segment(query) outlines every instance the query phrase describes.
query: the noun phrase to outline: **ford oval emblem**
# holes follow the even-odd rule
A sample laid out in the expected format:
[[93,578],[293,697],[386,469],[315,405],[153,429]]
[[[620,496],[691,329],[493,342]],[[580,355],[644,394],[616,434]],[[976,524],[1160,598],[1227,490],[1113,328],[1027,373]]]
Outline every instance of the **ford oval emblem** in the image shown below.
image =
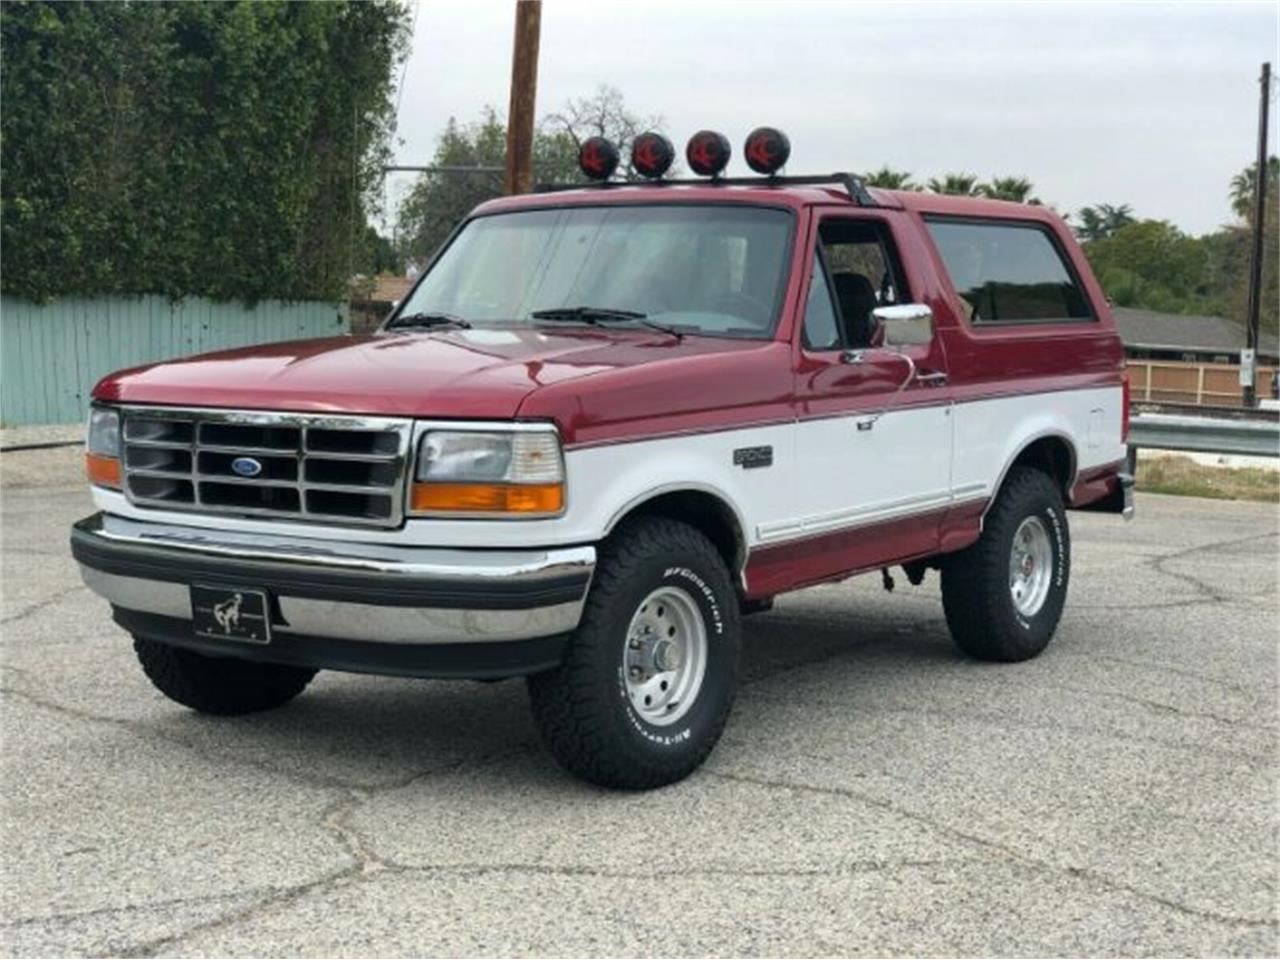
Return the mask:
[[242,477],[250,478],[258,476],[262,472],[263,466],[261,462],[251,457],[238,457],[231,462],[231,468],[233,472]]

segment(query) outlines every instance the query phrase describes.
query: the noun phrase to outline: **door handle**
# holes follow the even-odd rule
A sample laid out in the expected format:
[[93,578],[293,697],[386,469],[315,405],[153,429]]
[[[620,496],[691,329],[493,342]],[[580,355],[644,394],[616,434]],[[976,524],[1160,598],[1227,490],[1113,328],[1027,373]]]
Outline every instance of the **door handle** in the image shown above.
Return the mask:
[[916,381],[923,384],[945,386],[948,382],[948,373],[941,371],[918,371],[915,377]]

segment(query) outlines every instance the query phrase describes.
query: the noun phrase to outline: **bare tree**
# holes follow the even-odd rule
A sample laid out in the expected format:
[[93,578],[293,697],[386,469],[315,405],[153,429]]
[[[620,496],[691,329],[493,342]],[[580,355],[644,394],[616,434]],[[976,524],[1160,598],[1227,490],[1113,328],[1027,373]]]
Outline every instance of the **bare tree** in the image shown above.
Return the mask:
[[660,115],[643,116],[632,112],[627,106],[620,90],[610,85],[601,85],[593,95],[569,100],[561,110],[546,115],[540,123],[539,134],[547,142],[544,150],[562,156],[568,153],[576,159],[577,150],[583,141],[593,136],[602,136],[614,143],[624,159],[622,170],[626,180],[641,179],[632,166],[629,155],[630,142],[639,134],[648,131],[663,132],[664,120]]

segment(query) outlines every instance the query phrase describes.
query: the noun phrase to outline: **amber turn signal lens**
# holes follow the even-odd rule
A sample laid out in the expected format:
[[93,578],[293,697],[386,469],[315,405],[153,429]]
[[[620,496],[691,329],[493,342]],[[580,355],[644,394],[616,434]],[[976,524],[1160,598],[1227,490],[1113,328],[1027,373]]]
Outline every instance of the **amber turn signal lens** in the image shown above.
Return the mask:
[[524,514],[558,514],[564,507],[564,490],[562,484],[480,484],[458,483],[418,483],[413,486],[411,502],[412,510],[418,512],[509,513]]
[[87,475],[91,484],[114,489],[121,489],[121,478],[120,461],[116,458],[87,453],[85,457]]

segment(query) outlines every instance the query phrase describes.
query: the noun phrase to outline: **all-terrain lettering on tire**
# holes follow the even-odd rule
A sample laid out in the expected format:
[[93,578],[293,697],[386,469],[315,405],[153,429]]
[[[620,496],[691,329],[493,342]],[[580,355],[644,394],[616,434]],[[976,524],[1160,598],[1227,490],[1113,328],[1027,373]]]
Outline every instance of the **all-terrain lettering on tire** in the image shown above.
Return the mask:
[[685,524],[667,518],[649,517],[627,522],[603,545],[584,613],[561,666],[528,679],[531,702],[544,739],[558,763],[575,774],[600,785],[628,789],[652,788],[682,779],[702,763],[721,735],[736,692],[739,646],[738,601],[725,562],[704,535]]

